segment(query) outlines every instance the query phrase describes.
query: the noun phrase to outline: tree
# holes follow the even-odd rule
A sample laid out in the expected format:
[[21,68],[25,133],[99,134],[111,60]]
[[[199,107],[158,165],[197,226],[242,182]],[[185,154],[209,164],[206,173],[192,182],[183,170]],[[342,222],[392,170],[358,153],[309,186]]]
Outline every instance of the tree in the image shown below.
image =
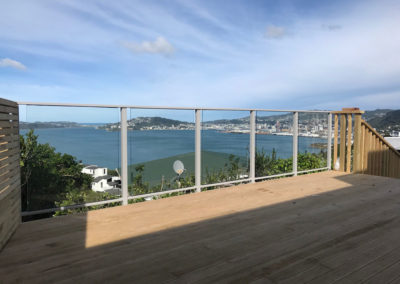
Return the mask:
[[83,165],[79,164],[75,157],[67,154],[56,153],[55,148],[47,144],[40,144],[37,137],[32,129],[24,136],[20,135],[21,160],[20,158],[21,174],[22,206],[22,211],[29,211],[55,207],[57,202],[64,200],[69,192],[76,190],[86,191],[91,190],[90,187],[92,179],[90,175],[81,173]]

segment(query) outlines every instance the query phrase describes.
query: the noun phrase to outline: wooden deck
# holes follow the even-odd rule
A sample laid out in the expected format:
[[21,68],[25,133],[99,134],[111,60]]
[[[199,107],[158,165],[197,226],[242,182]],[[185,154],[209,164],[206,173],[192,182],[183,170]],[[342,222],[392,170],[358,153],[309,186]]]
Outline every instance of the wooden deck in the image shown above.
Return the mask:
[[335,172],[325,172],[308,175],[281,179],[164,199],[126,206],[94,211],[85,214],[41,220],[22,224],[0,255],[0,283],[101,283],[193,283],[235,282],[242,283],[352,283],[360,281],[371,283],[400,283],[400,180],[372,176],[347,174]]

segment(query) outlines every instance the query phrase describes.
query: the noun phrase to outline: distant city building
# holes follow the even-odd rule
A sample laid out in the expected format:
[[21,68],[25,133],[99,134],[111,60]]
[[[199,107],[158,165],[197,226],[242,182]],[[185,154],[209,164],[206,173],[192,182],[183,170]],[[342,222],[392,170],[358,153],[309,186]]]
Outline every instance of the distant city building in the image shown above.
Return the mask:
[[400,137],[400,131],[397,131],[393,130],[392,132],[391,130],[390,136],[393,137]]

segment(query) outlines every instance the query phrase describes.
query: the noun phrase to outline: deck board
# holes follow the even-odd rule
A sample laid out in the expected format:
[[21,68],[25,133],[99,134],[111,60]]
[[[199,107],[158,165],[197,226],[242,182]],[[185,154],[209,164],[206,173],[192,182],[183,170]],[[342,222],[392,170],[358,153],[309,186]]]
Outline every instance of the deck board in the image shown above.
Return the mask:
[[22,224],[0,255],[0,283],[26,282],[51,282],[68,283],[79,282],[192,283],[228,282],[257,283],[353,283],[357,281],[390,282],[399,279],[400,249],[400,180],[373,176],[345,174],[331,171],[228,188],[94,211],[88,213],[30,222]]

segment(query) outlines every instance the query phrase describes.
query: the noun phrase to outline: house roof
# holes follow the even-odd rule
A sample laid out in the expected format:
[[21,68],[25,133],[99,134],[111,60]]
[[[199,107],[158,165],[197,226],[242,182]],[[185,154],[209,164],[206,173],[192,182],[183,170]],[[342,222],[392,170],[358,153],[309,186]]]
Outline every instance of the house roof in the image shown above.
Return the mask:
[[400,150],[400,137],[385,137],[385,141],[386,139],[396,150]]
[[114,181],[106,183],[111,186],[117,186],[121,184],[120,181]]
[[100,176],[93,179],[93,182],[98,182],[102,180],[106,180],[112,177],[113,176],[107,175],[103,175],[105,176]]
[[88,165],[90,166],[86,166],[85,169],[95,169],[100,168],[96,165]]

